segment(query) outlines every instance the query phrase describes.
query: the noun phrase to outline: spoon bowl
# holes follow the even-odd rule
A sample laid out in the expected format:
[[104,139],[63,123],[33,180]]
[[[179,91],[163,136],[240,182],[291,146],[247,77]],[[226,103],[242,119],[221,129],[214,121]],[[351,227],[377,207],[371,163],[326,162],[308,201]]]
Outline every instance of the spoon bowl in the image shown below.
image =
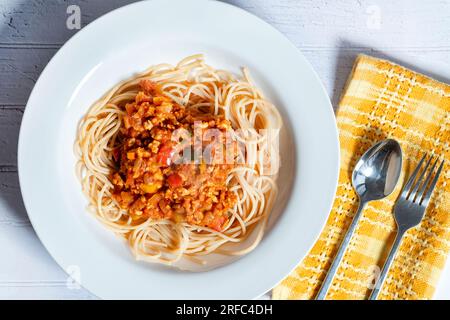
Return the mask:
[[387,139],[376,144],[367,151],[359,160],[354,169],[352,176],[352,184],[361,200],[365,202],[369,201],[382,199],[392,193],[400,176],[402,164],[402,153],[401,148],[398,142],[392,139]]

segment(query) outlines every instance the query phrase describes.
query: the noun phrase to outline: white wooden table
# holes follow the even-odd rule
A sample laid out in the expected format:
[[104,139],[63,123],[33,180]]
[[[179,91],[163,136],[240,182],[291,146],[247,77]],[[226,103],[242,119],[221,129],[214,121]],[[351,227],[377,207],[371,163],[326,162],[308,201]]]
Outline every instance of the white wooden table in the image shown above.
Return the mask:
[[[29,221],[21,199],[17,170],[17,142],[21,119],[27,99],[39,75],[49,60],[63,43],[78,31],[67,28],[67,8],[71,5],[78,5],[81,11],[81,24],[84,26],[101,15],[134,0],[0,0],[0,298],[25,298],[90,299],[95,297],[85,290],[68,288],[66,275],[51,258],[38,239]],[[356,55],[362,53],[383,57],[401,59],[404,54],[433,61],[450,61],[450,0],[384,0],[231,0],[226,1],[251,12],[263,19],[285,34],[304,54],[316,70],[326,87],[335,107]]]

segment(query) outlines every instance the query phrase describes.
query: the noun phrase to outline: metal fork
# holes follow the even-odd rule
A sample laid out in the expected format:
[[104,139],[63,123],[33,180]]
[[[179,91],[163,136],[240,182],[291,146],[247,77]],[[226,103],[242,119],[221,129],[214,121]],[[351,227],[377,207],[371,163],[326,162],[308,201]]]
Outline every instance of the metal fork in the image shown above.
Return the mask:
[[435,175],[434,170],[439,160],[438,156],[429,170],[429,168],[434,156],[429,158],[423,170],[420,170],[427,156],[426,153],[416,167],[408,181],[404,187],[400,196],[396,202],[394,209],[394,214],[397,227],[397,234],[394,243],[388,256],[382,271],[368,300],[376,300],[401,241],[406,231],[414,227],[420,223],[424,216],[425,210],[430,200],[431,195],[435,187],[444,164],[444,159],[441,163]]

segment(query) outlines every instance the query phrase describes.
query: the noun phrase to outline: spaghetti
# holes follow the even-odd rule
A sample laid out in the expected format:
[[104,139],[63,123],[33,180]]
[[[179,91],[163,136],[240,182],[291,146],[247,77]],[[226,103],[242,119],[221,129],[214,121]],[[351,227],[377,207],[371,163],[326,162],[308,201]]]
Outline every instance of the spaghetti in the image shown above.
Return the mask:
[[[89,200],[89,209],[104,225],[127,240],[131,250],[137,259],[177,266],[183,258],[202,264],[206,263],[206,256],[213,253],[223,255],[243,255],[255,248],[261,239],[277,193],[276,179],[279,166],[278,133],[282,125],[281,118],[275,106],[265,99],[261,91],[253,85],[247,70],[243,68],[243,76],[238,78],[228,71],[214,69],[206,64],[202,55],[193,55],[182,60],[176,66],[161,64],[153,66],[141,74],[119,84],[93,105],[80,122],[75,147],[77,158],[77,174],[82,184],[82,188]],[[161,132],[172,133],[178,126],[190,132],[195,131],[194,122],[205,128],[209,126],[230,137],[234,148],[231,157],[234,163],[220,163],[215,160],[205,166],[203,157],[186,164],[169,163],[161,154],[167,153],[167,139],[161,137]],[[193,201],[200,199],[207,205],[189,210]],[[183,192],[189,195],[191,201],[189,207],[183,199]],[[202,166],[208,173],[208,179],[201,175]],[[245,247],[235,247],[244,242]],[[201,181],[194,186],[194,181]]]

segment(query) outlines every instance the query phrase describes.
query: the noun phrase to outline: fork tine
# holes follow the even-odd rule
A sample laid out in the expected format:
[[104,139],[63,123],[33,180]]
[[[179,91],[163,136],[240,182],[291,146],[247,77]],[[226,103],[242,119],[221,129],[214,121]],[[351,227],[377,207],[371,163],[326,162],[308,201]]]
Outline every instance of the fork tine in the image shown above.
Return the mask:
[[[427,162],[424,168],[421,172],[419,177],[415,183],[410,194],[408,198],[412,199],[414,201],[418,192],[420,185],[425,186],[427,185],[429,180],[427,182],[422,184],[423,181],[423,179],[433,158],[433,156],[431,156]],[[431,172],[432,174],[432,169]]]
[[406,184],[403,188],[401,196],[405,198],[406,198],[408,194],[410,189],[413,184],[418,173],[422,165],[422,164],[426,157],[426,153],[419,162]]
[[441,172],[443,167],[444,163],[445,160],[443,160],[440,165],[435,175],[427,192],[424,196],[420,203],[422,206],[426,207],[428,204],[432,193],[435,187]]
[[420,199],[422,199],[429,183],[431,179],[433,176],[434,170],[439,160],[437,157],[429,171],[427,176],[420,189],[421,190],[417,190],[416,195],[414,196],[416,196],[415,200],[420,203]]

